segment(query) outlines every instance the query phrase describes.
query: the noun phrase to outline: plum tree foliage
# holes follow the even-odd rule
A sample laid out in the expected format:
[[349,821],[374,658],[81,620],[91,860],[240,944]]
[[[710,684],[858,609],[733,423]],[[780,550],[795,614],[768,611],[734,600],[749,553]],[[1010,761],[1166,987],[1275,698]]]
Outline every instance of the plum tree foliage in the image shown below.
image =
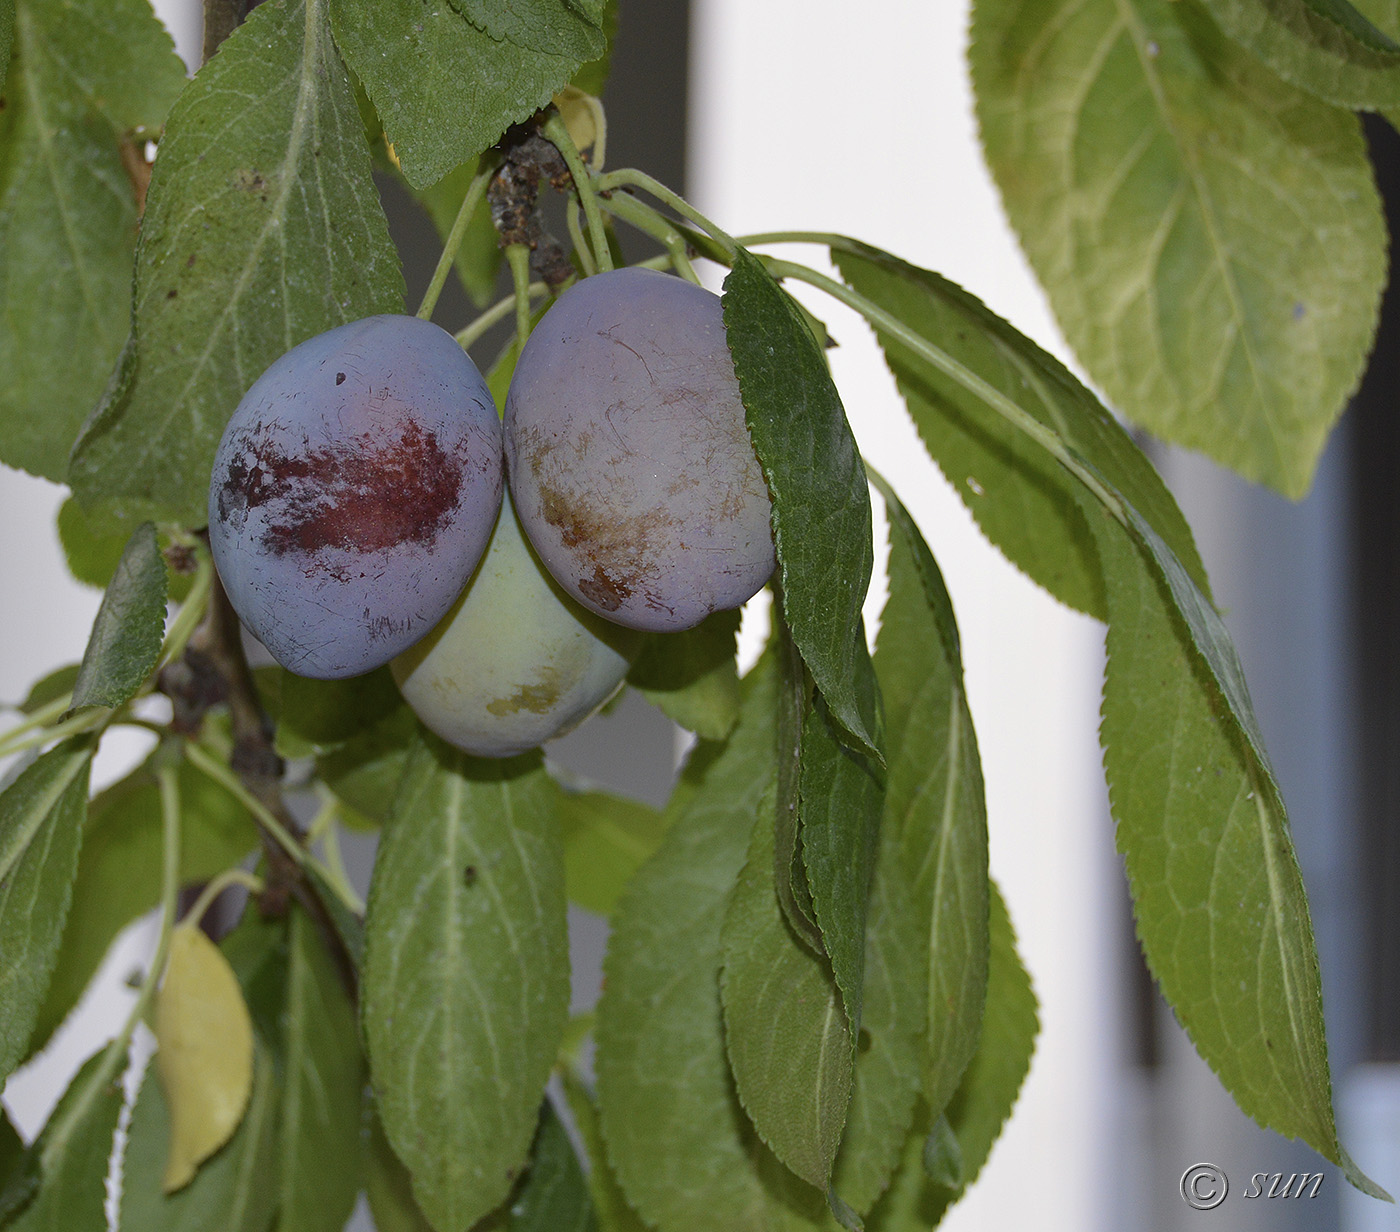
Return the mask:
[[[82,660],[37,682],[0,738],[0,1074],[44,1047],[125,922],[158,908],[161,938],[129,1018],[85,1064],[32,1144],[0,1121],[0,1228],[100,1228],[113,1141],[122,1142],[121,1228],[340,1229],[363,1191],[381,1230],[928,1229],[977,1177],[1026,1074],[1037,1028],[1035,996],[988,865],[984,789],[951,602],[921,529],[857,451],[816,320],[786,290],[805,282],[871,323],[923,444],[1005,556],[1063,602],[1105,622],[1104,765],[1145,959],[1197,1048],[1250,1117],[1306,1142],[1376,1197],[1337,1139],[1313,934],[1283,799],[1188,525],[1149,461],[1093,392],[964,289],[851,237],[793,232],[735,238],[640,169],[606,169],[601,90],[619,12],[604,1],[209,0],[205,63],[188,82],[146,0],[0,0],[0,459],[72,488],[59,525],[74,574],[107,588]],[[987,160],[1070,342],[1122,415],[1298,496],[1370,349],[1385,266],[1385,228],[1354,109],[1393,109],[1400,94],[1400,25],[1340,0],[1127,0],[1121,4],[975,0],[971,65]],[[698,737],[664,810],[564,781],[546,743],[626,682]],[[415,320],[372,175],[398,177],[438,223],[443,256]],[[595,1014],[569,1020],[568,901],[610,917],[605,991]],[[157,750],[123,782],[91,796],[89,768],[104,732],[128,723],[159,729]],[[891,525],[890,590],[872,657],[861,618],[873,562],[871,484]],[[503,255],[513,291],[451,336],[429,323],[445,280],[456,275],[484,306]],[[737,676],[734,607],[765,584],[774,592],[772,637],[757,667]],[[159,1052],[120,1136],[120,1076],[138,1021],[154,1021]],[[367,905],[345,881],[337,838],[347,825],[380,831]],[[197,932],[214,897],[239,884],[250,904],[226,936]],[[512,317],[515,334],[484,380],[466,353]],[[641,269],[617,270],[619,227],[655,242]],[[791,241],[827,246],[837,278],[782,257]],[[562,193],[568,239],[549,234],[538,198]],[[700,259],[726,269],[722,298],[693,286]],[[251,667],[240,615],[280,664]]]

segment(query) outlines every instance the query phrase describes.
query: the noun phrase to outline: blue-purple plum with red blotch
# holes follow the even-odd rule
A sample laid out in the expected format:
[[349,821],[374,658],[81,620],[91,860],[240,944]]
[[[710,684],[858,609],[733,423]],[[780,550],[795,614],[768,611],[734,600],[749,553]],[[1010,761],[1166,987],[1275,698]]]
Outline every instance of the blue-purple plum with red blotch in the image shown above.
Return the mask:
[[501,503],[504,475],[501,429],[490,391],[475,365],[451,336],[434,324],[406,316],[375,316],[335,328],[300,344],[276,360],[246,393],[228,424],[216,455],[210,487],[209,530],[213,557],[225,590],[241,619],[284,667],[303,676],[327,679],[359,675],[386,663],[429,632],[456,600],[485,551]]
[[613,622],[653,632],[692,628],[713,611],[738,607],[764,585],[775,568],[770,495],[751,440],[726,338],[720,297],[678,277],[634,267],[588,277],[566,291],[544,316],[523,349],[509,389],[504,417],[510,490],[522,525],[549,572],[580,603]]

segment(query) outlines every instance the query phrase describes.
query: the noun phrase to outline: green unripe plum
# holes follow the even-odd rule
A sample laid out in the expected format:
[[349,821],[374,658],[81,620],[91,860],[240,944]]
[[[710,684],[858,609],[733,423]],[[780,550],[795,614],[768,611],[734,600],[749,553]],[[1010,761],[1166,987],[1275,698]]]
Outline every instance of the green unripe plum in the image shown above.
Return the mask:
[[508,496],[504,501],[485,556],[454,606],[428,636],[393,661],[390,668],[406,701],[424,724],[449,743],[476,756],[503,758],[518,754],[572,729],[617,691],[640,644],[641,635],[592,615],[564,593],[539,562],[526,541]]

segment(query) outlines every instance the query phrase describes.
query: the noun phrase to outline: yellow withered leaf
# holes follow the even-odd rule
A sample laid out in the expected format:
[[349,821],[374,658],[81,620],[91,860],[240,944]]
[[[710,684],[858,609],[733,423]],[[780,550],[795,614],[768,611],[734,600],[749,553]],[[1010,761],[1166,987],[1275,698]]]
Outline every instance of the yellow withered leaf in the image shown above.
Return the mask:
[[156,999],[157,1071],[170,1112],[170,1144],[162,1187],[169,1194],[191,1181],[200,1163],[220,1148],[232,1135],[243,1116],[250,1095],[253,1072],[253,1037],[251,1020],[235,975],[220,950],[196,926],[182,925],[174,929],[164,980]]

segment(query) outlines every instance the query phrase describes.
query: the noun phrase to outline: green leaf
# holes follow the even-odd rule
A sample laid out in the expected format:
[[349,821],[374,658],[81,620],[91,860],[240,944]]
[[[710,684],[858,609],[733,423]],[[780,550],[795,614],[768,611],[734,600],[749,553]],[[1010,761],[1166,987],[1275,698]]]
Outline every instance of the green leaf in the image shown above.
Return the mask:
[[[492,300],[503,255],[489,209],[484,199],[478,205],[468,225],[454,259],[454,268],[466,292],[478,308],[485,308]],[[455,168],[435,183],[421,190],[409,189],[430,216],[440,240],[445,242],[451,231],[467,191],[479,168],[479,160],[473,159]]]
[[722,961],[721,986],[727,1052],[738,1096],[761,1138],[786,1166],[820,1191],[827,1188],[850,1101],[854,1059],[854,1032],[825,956],[813,953],[790,929],[775,892],[773,825],[776,792],[771,781],[761,797],[745,864],[730,895],[721,932]]
[[281,1163],[277,1226],[290,1232],[341,1232],[350,1216],[361,1182],[359,1122],[364,1069],[354,1011],[339,976],[309,916],[303,910],[292,911],[284,1038],[285,1061],[279,1123]]
[[783,611],[804,661],[836,720],[867,753],[881,759],[878,694],[867,651],[861,613],[873,562],[871,511],[864,467],[824,358],[795,305],[755,258],[741,249],[725,282],[723,299],[726,334],[745,406],[748,425],[773,498],[773,526],[782,587]]
[[884,827],[871,896],[867,935],[863,1005],[850,1106],[832,1180],[832,1190],[857,1211],[867,1212],[890,1181],[915,1112],[923,1065],[927,973],[929,965],[928,935],[912,906],[914,899],[909,868],[898,848],[899,835],[894,826]]
[[264,1042],[255,1042],[253,1086],[244,1118],[228,1143],[202,1165],[192,1181],[178,1192],[165,1196],[161,1184],[170,1138],[170,1115],[165,1096],[152,1068],[143,1082],[132,1113],[122,1171],[122,1193],[119,1226],[122,1232],[268,1232],[278,1194],[279,1156],[277,1146],[278,1087],[274,1063]]
[[154,668],[158,660],[165,627],[167,592],[166,572],[153,525],[147,521],[133,531],[97,613],[73,690],[72,709],[88,706],[118,707],[133,697]]
[[929,1160],[930,1136],[939,1132],[938,1119],[923,1103],[905,1147],[904,1156],[892,1184],[867,1221],[868,1232],[925,1232],[940,1221],[945,1210],[974,1182],[1013,1107],[1029,1067],[1038,1028],[1036,1002],[1028,976],[1016,952],[1014,933],[1001,895],[993,882],[989,889],[989,923],[990,945],[986,1006],[980,1042],[946,1115],[956,1139],[962,1179],[962,1188],[952,1191],[931,1179],[925,1162],[937,1162],[938,1141],[933,1141],[935,1159]]
[[136,265],[135,332],[138,343],[76,444],[70,475],[83,505],[199,527],[207,521],[208,474],[224,425],[246,390],[274,359],[310,336],[370,314],[402,312],[404,284],[375,187],[354,92],[329,36],[324,0],[267,0],[234,32],[181,96],[170,115],[150,185]]
[[391,810],[395,794],[421,727],[410,710],[404,705],[385,716],[317,760],[317,772],[336,797],[355,812],[354,821],[362,821],[372,826],[382,824]]
[[647,804],[606,792],[562,790],[556,802],[564,840],[565,878],[568,897],[580,906],[603,915],[610,915],[629,877],[659,846],[670,818]]
[[23,0],[0,15],[0,65],[8,64],[11,21],[16,59],[0,117],[0,372],[0,461],[58,481],[67,477],[69,452],[82,421],[102,392],[129,330],[128,302],[139,200],[128,168],[145,166],[135,129],[157,130],[186,77],[168,34],[144,0],[77,0],[59,5],[40,0]]
[[[831,256],[848,284],[1066,440],[1128,496],[1186,566],[1203,590],[1210,593],[1191,533],[1172,496],[1142,452],[1092,394],[1056,360],[954,283],[859,242],[841,238],[831,242]],[[1017,566],[1064,603],[1104,620],[1106,615],[1096,549],[1075,497],[1078,486],[1053,458],[974,395],[883,331],[877,335],[923,442],[989,539]]]
[[458,166],[477,159],[511,124],[525,119],[548,102],[582,64],[599,56],[607,46],[597,23],[559,0],[521,0],[512,6],[525,18],[499,39],[469,23],[447,0],[333,0],[332,16],[337,41],[350,66],[365,85],[409,183],[420,188],[437,181]]
[[[70,1084],[31,1150],[39,1159],[42,1180],[40,1190],[8,1227],[9,1232],[106,1232],[105,1199],[108,1163],[124,1099],[119,1080],[97,1083],[105,1055],[100,1052],[87,1060]],[[6,949],[7,961],[14,951]]]
[[0,1075],[8,1076],[25,1054],[57,957],[77,870],[93,743],[81,737],[63,743],[31,764],[0,796],[0,950],[6,958],[0,966]]
[[1306,493],[1328,433],[1360,375],[1372,341],[1386,262],[1385,226],[1358,120],[1289,86],[1224,38],[1195,0],[1049,0],[978,0],[970,53],[984,148],[1010,216],[1072,347],[1113,404],[1161,438],[1195,449],[1296,499]]
[[[1294,855],[1284,806],[1255,725],[1237,660],[1217,614],[1192,598],[1167,561],[1154,560],[1103,514],[1095,518],[1109,597],[1110,620],[1101,735],[1119,848],[1125,857],[1139,934],[1149,964],[1195,1045],[1247,1115],[1287,1136],[1300,1138],[1345,1170],[1354,1184],[1373,1195],[1379,1192],[1348,1160],[1336,1137],[1316,952],[1303,884]],[[1156,549],[1149,532],[1140,531],[1149,548]]]
[[347,957],[356,977],[363,967],[364,943],[364,920],[341,897],[318,867],[309,864],[304,870],[308,881],[315,890],[333,927],[335,936]]
[[[47,994],[39,1013],[33,1038],[36,1049],[44,1045],[78,1000],[119,931],[159,902],[163,843],[160,796],[151,761],[95,797],[88,808],[71,907]],[[238,862],[259,843],[251,816],[232,795],[184,762],[178,770],[181,807],[180,880],[183,886],[205,881]]]
[[572,1065],[564,1065],[561,1077],[566,1102],[590,1163],[587,1179],[600,1232],[647,1232],[648,1227],[628,1204],[606,1155],[596,1100]]
[[707,740],[723,740],[737,721],[739,706],[739,686],[735,658],[740,612],[732,610],[713,613],[698,625],[676,634],[650,634],[627,676],[628,682],[677,723]]
[[346,742],[405,706],[386,666],[369,673],[343,680],[314,680],[283,670],[281,684],[281,708],[276,737],[277,751],[284,756],[294,758],[326,752]]
[[379,1110],[390,1142],[411,1171],[416,1199],[435,1226],[464,1228],[504,1201],[529,1149],[541,1096],[568,1016],[569,980],[562,849],[554,809],[555,787],[534,755],[498,763],[470,758],[433,739],[415,752],[382,839],[369,894],[361,1018]]
[[542,1106],[529,1169],[522,1186],[510,1209],[509,1232],[598,1232],[598,1223],[587,1182],[565,1128],[547,1099]]
[[12,1216],[32,1199],[40,1186],[40,1178],[37,1157],[28,1151],[6,1112],[0,1109],[0,1227],[6,1226]]
[[114,575],[130,537],[129,529],[108,520],[87,518],[77,500],[70,496],[64,500],[57,517],[57,527],[61,545],[70,571],[77,580],[104,590]]
[[79,664],[68,664],[48,674],[35,683],[17,709],[27,716],[31,716],[37,711],[50,703],[59,701],[71,693],[79,670]]
[[682,794],[683,806],[655,855],[633,877],[619,902],[604,968],[605,984],[598,1010],[596,1067],[601,1118],[608,1158],[627,1199],[645,1221],[665,1232],[692,1232],[698,1221],[731,1232],[765,1232],[830,1226],[821,1194],[790,1173],[758,1139],[736,1098],[726,1057],[719,982],[725,899],[743,867],[761,797],[772,780],[776,670],[766,659],[745,678],[741,721],[720,754],[709,761],[697,787]]
[[390,1146],[371,1103],[366,1112],[365,1145],[365,1189],[376,1232],[434,1232],[414,1200],[409,1173]]
[[911,896],[907,916],[891,912],[891,927],[918,929],[925,940],[923,1096],[935,1116],[942,1114],[978,1044],[988,977],[988,856],[985,800],[979,753],[963,682],[958,636],[951,603],[938,567],[915,523],[891,489],[881,485],[891,526],[890,597],[883,614],[875,665],[888,694],[890,772],[885,825],[893,831],[890,859],[909,871]]
[[5,88],[13,46],[13,39],[15,19],[15,0],[0,0],[0,92]]
[[868,904],[885,794],[883,773],[864,756],[846,747],[821,695],[816,696],[803,724],[800,772],[800,816],[799,849],[810,889],[812,906],[849,1022],[861,1023]]
[[[1373,25],[1348,5],[1320,0],[1204,0],[1207,10],[1226,34],[1260,59],[1282,78],[1328,102],[1348,108],[1383,109],[1400,105],[1400,56],[1390,34],[1400,29],[1394,5],[1370,2],[1365,6],[1381,25]],[[1355,22],[1330,20],[1325,8],[1347,9],[1370,27],[1369,37]]]
[[1346,0],[1305,0],[1308,8],[1357,40],[1375,50],[1391,53],[1400,53],[1400,45],[1376,26],[1362,13]]
[[570,84],[585,92],[596,96],[601,95],[610,75],[611,59],[618,29],[618,15],[619,0],[606,0],[601,6],[601,25],[606,41],[606,48],[599,57],[584,63],[574,75]]

